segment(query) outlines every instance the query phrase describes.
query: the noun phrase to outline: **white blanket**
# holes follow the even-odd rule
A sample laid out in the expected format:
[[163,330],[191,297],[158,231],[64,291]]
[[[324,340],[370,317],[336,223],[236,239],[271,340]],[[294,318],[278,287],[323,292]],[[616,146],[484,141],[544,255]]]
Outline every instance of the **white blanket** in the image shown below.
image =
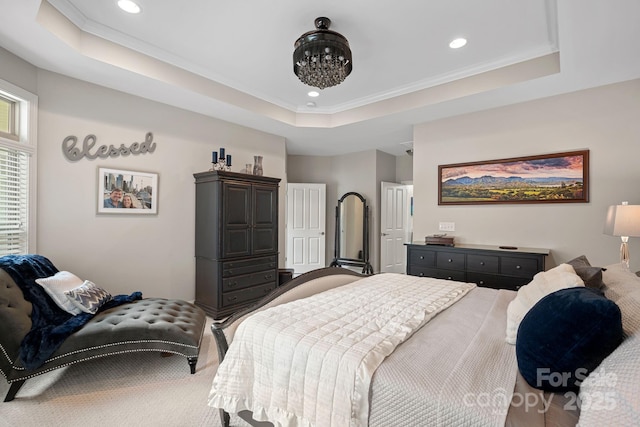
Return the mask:
[[247,409],[253,412],[254,419],[284,426],[366,426],[368,422],[369,404],[369,388],[373,374],[385,357],[436,314],[454,303],[474,288],[473,284],[387,273],[371,276],[329,291],[256,313],[241,324],[215,377],[209,397],[209,405],[234,413]]

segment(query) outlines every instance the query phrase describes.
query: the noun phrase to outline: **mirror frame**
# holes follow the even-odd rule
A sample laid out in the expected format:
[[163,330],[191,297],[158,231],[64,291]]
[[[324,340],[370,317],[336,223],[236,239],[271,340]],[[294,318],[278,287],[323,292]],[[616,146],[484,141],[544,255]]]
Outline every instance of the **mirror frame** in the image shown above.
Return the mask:
[[[373,274],[373,269],[369,261],[369,219],[368,206],[364,197],[360,194],[356,192],[347,192],[339,200],[335,210],[336,214],[334,252],[334,259],[330,265],[331,267],[352,266],[363,267],[362,274]],[[363,251],[363,259],[340,258],[340,208],[343,202],[349,196],[356,196],[361,200],[364,206],[363,213],[363,240],[362,245]]]

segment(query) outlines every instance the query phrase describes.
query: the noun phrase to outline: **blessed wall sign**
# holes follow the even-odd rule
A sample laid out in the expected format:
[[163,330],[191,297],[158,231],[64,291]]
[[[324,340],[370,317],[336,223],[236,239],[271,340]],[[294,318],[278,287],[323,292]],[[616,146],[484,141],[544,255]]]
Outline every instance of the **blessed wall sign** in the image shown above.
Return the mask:
[[101,145],[93,150],[97,143],[97,137],[92,134],[86,136],[82,143],[82,147],[78,146],[78,137],[71,135],[65,138],[62,143],[62,149],[65,157],[71,161],[78,161],[84,157],[91,160],[99,158],[126,156],[130,154],[140,154],[155,152],[156,144],[153,140],[153,136],[152,132],[148,132],[145,136],[144,142],[134,142],[128,145],[122,144],[118,147],[112,144],[108,145]]

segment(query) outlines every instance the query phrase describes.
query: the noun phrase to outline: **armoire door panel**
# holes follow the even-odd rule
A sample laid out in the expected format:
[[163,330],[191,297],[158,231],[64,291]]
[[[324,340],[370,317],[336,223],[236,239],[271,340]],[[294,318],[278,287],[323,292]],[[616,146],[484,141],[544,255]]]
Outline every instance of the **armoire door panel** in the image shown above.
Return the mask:
[[255,205],[253,224],[257,226],[264,225],[273,225],[277,220],[277,189],[261,187],[256,186],[254,189],[254,207]]

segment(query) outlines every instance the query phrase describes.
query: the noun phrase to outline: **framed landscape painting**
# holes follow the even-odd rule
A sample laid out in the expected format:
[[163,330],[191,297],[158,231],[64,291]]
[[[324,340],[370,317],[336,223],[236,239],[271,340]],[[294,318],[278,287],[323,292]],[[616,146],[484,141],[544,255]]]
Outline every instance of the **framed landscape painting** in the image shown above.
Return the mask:
[[519,203],[571,203],[588,202],[588,178],[589,150],[578,151],[514,158],[445,165],[438,166],[438,205],[444,205]]
[[158,174],[145,172],[103,168],[98,168],[97,205],[98,213],[113,214],[157,214]]

